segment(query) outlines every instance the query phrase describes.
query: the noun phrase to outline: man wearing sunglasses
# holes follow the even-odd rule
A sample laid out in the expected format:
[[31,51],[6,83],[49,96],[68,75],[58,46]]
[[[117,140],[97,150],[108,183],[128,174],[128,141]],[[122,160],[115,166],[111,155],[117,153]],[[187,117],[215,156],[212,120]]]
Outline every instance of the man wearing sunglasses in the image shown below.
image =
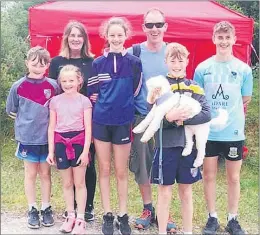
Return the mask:
[[[167,68],[164,59],[166,44],[163,40],[165,31],[166,32],[168,25],[165,21],[164,13],[160,10],[156,8],[151,8],[144,15],[144,21],[142,25],[143,30],[147,38],[143,43],[132,45],[134,46],[127,50],[141,59],[143,68],[143,80],[141,89],[139,94],[135,100],[135,106],[136,110],[134,126],[137,126],[145,117],[149,113],[147,102],[147,94],[146,81],[151,77],[160,75],[167,76]],[[134,134],[134,141],[132,144],[132,150],[129,167],[131,171],[135,174],[135,180],[139,186],[139,188],[142,198],[144,206],[142,214],[139,218],[136,219],[135,227],[141,229],[147,229],[155,220],[155,210],[152,204],[152,193],[150,181],[150,174],[154,153],[154,143],[153,139],[146,143],[142,143],[140,140],[143,133],[139,134]],[[169,217],[167,228],[167,232],[175,232],[176,226]]]

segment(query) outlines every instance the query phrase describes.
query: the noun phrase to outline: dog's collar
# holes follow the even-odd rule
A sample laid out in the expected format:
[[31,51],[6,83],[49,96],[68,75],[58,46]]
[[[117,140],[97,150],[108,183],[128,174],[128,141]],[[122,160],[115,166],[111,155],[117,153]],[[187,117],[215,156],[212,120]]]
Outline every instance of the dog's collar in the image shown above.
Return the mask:
[[156,104],[157,106],[161,104],[171,97],[172,97],[173,93],[170,91],[164,94],[156,100]]

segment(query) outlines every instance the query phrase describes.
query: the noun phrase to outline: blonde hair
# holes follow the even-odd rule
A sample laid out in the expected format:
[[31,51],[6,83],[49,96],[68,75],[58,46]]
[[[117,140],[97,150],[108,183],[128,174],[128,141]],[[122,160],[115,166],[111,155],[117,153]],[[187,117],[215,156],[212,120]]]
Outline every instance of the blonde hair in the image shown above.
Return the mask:
[[77,66],[71,65],[67,65],[63,67],[60,71],[58,78],[58,83],[61,87],[61,81],[60,81],[63,76],[67,76],[65,75],[70,72],[74,72],[80,84],[78,88],[78,91],[83,87],[84,79],[82,74],[80,70]]
[[102,38],[106,38],[107,34],[108,36],[108,31],[110,27],[110,26],[115,25],[120,25],[124,30],[125,34],[127,37],[128,38],[130,37],[132,32],[131,28],[131,24],[130,23],[126,18],[120,17],[111,17],[110,19],[102,23],[102,25],[100,27],[100,35]]
[[235,34],[235,28],[230,22],[226,21],[222,21],[216,24],[215,25],[213,29],[213,35],[214,35],[219,32],[232,33],[234,36]]
[[165,22],[165,16],[163,12],[158,8],[156,7],[152,7],[154,8],[150,8],[144,15],[143,18],[144,22],[145,22],[147,15],[152,12],[156,12],[160,13],[163,17],[163,18]]
[[35,61],[37,59],[41,64],[45,64],[45,65],[49,63],[50,63],[50,53],[44,48],[40,46],[34,46],[36,47],[32,47],[27,53],[27,57],[26,55],[27,60],[30,60]]
[[93,55],[91,51],[91,46],[89,41],[89,37],[88,36],[87,31],[83,24],[77,21],[70,21],[65,27],[64,29],[62,41],[59,55],[68,59],[70,58],[70,50],[68,42],[68,38],[73,28],[77,28],[79,30],[82,35],[84,40],[83,45],[81,49],[81,57],[83,58],[90,57],[94,57],[94,53]]
[[181,59],[184,58],[188,58],[189,54],[190,54],[186,47],[181,44],[177,43],[169,43],[166,48],[165,55],[166,60],[169,56],[175,58]]

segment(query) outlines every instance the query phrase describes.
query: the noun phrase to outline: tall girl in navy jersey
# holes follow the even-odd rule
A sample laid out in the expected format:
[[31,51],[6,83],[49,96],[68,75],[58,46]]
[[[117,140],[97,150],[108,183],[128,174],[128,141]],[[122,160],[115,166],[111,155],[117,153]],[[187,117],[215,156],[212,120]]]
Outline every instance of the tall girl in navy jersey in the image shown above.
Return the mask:
[[134,98],[139,92],[141,85],[142,68],[140,59],[128,53],[124,48],[124,42],[129,36],[130,31],[129,24],[125,19],[114,17],[111,18],[101,26],[101,34],[107,41],[109,47],[105,49],[103,55],[94,60],[93,65],[93,76],[88,80],[89,96],[93,93],[98,93],[98,98],[95,105],[93,113],[93,136],[97,155],[99,170],[99,179],[102,203],[104,211],[102,230],[103,234],[113,234],[113,225],[114,217],[111,210],[110,203],[110,178],[111,150],[113,150],[114,162],[119,202],[119,214],[117,220],[117,224],[122,234],[130,234],[131,230],[128,223],[127,206],[128,182],[128,170],[127,166],[130,153],[131,141],[131,126],[134,116]]

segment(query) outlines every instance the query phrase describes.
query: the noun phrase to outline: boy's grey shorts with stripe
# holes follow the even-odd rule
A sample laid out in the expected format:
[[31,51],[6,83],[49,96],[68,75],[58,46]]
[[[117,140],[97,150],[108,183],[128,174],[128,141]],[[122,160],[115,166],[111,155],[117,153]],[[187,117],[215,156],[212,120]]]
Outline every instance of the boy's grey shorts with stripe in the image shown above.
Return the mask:
[[[132,144],[130,157],[129,166],[130,171],[134,173],[135,175],[135,181],[139,184],[149,184],[150,182],[150,176],[151,170],[154,154],[154,140],[153,138],[146,143],[142,143],[140,140],[143,134],[144,133],[136,134],[133,133],[133,142]],[[146,116],[139,115],[135,115],[135,121],[133,127],[133,128],[139,124],[145,117]]]

